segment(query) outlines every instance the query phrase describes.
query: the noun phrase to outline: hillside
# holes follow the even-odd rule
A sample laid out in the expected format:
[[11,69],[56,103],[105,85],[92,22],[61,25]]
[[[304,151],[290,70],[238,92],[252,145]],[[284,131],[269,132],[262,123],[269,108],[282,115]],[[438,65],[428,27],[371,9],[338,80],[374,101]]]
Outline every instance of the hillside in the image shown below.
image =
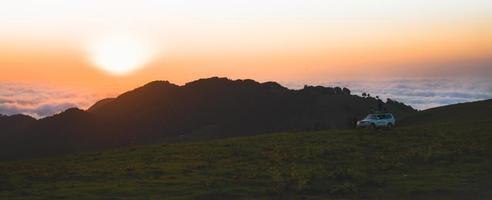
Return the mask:
[[[438,108],[415,114],[428,119],[425,123],[414,121],[417,125],[408,125],[392,130],[332,130],[308,132],[280,133],[197,142],[181,142],[173,144],[138,146],[108,151],[32,160],[0,162],[0,199],[71,199],[75,198],[90,199],[303,199],[492,199],[492,169],[492,115],[482,115],[479,120],[463,120],[459,118],[438,116],[441,111],[448,113],[474,113],[471,109],[488,110],[489,101],[485,101]],[[431,119],[438,119],[440,123],[432,123]]]
[[56,115],[38,120],[27,117],[0,117],[0,137],[7,139],[0,141],[0,159],[14,159],[112,148],[143,144],[168,143],[184,140],[200,140],[254,135],[287,131],[305,131],[352,127],[355,120],[373,110],[377,109],[379,104],[399,117],[416,112],[413,108],[395,101],[383,102],[374,98],[365,98],[350,94],[350,89],[335,87],[307,86],[299,90],[291,90],[273,82],[260,83],[252,80],[232,80],[214,77],[195,81],[179,86],[166,81],[155,81],[120,95],[116,98],[105,99],[96,103],[86,111],[73,108]]
[[404,125],[426,125],[439,123],[450,124],[450,123],[467,124],[478,122],[488,122],[492,123],[492,98],[491,100],[487,100],[475,102],[458,104],[434,108],[418,112],[404,118],[399,124]]

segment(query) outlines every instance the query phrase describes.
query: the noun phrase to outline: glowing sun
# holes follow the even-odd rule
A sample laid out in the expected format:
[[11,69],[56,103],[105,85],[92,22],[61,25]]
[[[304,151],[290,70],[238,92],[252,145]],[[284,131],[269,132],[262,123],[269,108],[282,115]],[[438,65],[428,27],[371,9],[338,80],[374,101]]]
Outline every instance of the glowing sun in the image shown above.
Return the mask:
[[138,39],[138,38],[125,35],[110,35],[91,42],[88,48],[90,59],[94,65],[103,70],[115,75],[124,75],[142,67],[149,61],[152,55],[150,48],[144,41]]

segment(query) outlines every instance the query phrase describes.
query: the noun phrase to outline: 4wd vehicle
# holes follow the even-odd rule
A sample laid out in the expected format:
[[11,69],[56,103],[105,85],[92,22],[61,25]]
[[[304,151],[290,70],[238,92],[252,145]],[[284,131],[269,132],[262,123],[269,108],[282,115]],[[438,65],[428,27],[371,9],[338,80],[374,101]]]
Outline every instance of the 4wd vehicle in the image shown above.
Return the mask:
[[371,114],[367,115],[364,119],[357,121],[357,128],[367,127],[374,128],[382,128],[380,127],[387,128],[393,128],[395,125],[395,119],[393,115],[389,113],[385,113],[381,114]]

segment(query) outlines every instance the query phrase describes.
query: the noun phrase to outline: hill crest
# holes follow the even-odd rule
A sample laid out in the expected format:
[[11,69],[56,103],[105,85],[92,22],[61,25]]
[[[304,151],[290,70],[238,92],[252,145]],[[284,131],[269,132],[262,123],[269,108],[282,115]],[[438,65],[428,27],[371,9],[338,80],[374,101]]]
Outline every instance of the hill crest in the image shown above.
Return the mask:
[[[1,129],[8,130],[1,135],[15,139],[5,142],[3,156],[29,155],[33,153],[40,154],[53,154],[59,152],[77,152],[83,150],[100,149],[131,145],[164,142],[172,142],[183,139],[194,140],[240,136],[286,131],[301,131],[351,127],[356,119],[378,108],[378,104],[382,104],[386,109],[399,117],[416,111],[412,108],[395,101],[383,102],[377,99],[351,95],[350,89],[337,87],[309,86],[294,91],[274,82],[259,83],[253,80],[232,80],[225,78],[213,77],[193,81],[180,86],[164,81],[154,81],[120,95],[116,98],[98,101],[86,111],[74,108],[53,116],[33,121],[29,119],[17,126],[1,123],[6,119],[0,119]],[[44,149],[50,149],[49,153]]]

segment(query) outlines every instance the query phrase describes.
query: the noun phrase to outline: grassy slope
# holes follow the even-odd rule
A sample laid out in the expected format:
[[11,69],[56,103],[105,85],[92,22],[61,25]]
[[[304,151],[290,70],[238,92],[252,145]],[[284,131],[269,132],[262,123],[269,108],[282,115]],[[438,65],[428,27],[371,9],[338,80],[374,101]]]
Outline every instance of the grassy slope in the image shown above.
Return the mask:
[[492,98],[491,100],[487,100],[468,103],[464,103],[446,106],[439,107],[422,111],[411,115],[402,120],[399,124],[406,125],[421,125],[444,124],[451,124],[449,123],[458,124],[469,125],[474,123],[478,121],[486,121],[492,119]]
[[[351,130],[336,130],[301,133],[282,133],[212,141],[136,147],[103,152],[33,160],[0,162],[0,199],[43,199],[64,198],[101,199],[101,197],[127,199],[187,199],[192,198],[201,199],[262,198],[297,199],[301,197],[317,199],[375,198],[432,199],[440,198],[451,199],[475,198],[486,199],[492,198],[492,193],[489,189],[492,183],[492,116],[473,119],[469,116],[458,123],[449,123],[452,119],[430,124],[420,122],[418,126],[402,127],[391,131]],[[428,115],[436,116],[435,111]]]

